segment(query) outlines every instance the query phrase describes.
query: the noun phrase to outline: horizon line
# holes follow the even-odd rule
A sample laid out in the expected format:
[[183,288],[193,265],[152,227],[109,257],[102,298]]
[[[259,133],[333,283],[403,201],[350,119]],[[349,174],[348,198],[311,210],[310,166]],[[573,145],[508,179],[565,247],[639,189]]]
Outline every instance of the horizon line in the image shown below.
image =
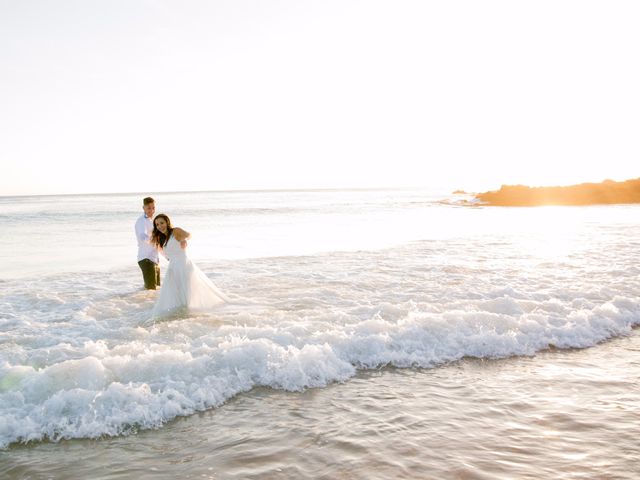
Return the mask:
[[140,195],[174,194],[193,193],[248,193],[271,192],[309,192],[364,191],[382,191],[405,190],[435,190],[434,187],[420,186],[406,186],[404,187],[345,187],[341,188],[337,187],[305,188],[277,188],[255,189],[193,190],[155,191],[151,193],[140,191],[116,192],[95,192],[73,193],[51,193],[5,194],[0,194],[0,198],[52,197],[56,196],[87,196]]

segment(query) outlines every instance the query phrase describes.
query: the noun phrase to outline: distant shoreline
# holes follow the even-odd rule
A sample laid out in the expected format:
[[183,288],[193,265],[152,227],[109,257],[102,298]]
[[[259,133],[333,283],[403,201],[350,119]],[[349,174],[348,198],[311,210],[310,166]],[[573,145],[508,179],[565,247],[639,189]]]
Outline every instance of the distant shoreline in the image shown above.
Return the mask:
[[532,206],[555,205],[572,205],[577,206],[615,204],[629,204],[640,203],[640,178],[619,182],[608,180],[599,183],[586,183],[568,186],[538,187],[532,187],[521,185],[504,185],[498,190],[475,194],[475,198],[481,205],[496,206]]

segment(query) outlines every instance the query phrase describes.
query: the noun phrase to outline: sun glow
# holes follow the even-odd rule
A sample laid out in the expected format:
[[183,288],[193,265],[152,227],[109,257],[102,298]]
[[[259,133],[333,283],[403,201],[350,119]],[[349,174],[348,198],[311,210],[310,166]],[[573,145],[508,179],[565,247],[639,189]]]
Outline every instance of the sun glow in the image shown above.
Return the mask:
[[505,184],[560,185],[637,177],[640,62],[630,62],[640,41],[636,4],[565,2],[401,2],[283,2],[246,5],[241,2],[133,2],[113,4],[107,16],[95,2],[80,2],[62,10],[53,3],[11,2],[0,8],[0,128],[4,140],[0,144],[0,195],[18,194],[318,188],[423,187],[439,190],[485,191]]
[[493,233],[503,231],[517,236],[519,245],[522,250],[516,253],[518,256],[536,258],[543,262],[550,261],[560,262],[567,259],[574,252],[585,244],[585,240],[582,235],[584,224],[583,216],[586,214],[578,208],[558,206],[545,206],[536,208],[518,207],[509,208],[506,212],[503,208],[493,216],[498,221],[505,221],[505,212],[509,223],[505,225],[497,225],[489,219],[484,220],[487,231]]

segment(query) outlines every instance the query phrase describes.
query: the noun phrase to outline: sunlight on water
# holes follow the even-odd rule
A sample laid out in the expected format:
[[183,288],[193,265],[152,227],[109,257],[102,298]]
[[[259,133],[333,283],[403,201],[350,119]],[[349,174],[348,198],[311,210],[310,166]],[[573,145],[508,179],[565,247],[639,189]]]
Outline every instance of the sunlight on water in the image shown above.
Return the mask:
[[[472,387],[458,407],[472,415],[474,404],[486,404],[512,443],[527,445],[531,427],[541,436],[589,431],[588,422],[572,413],[589,406],[595,422],[606,423],[616,400],[629,412],[629,401],[618,396],[607,404],[591,404],[594,397],[581,393],[584,385],[603,382],[598,363],[553,362],[556,350],[593,347],[607,340],[631,334],[640,321],[640,252],[638,206],[514,208],[465,207],[439,203],[440,198],[419,192],[267,192],[168,194],[157,197],[158,207],[194,234],[189,249],[201,269],[233,301],[215,311],[196,315],[187,313],[160,323],[150,317],[157,292],[143,292],[132,225],[140,211],[138,195],[1,199],[0,214],[4,220],[0,302],[0,442],[3,447],[28,442],[125,435],[160,427],[175,419],[219,407],[235,398],[262,388],[283,392],[304,392],[311,388],[326,389],[336,382],[368,382],[359,376],[389,366],[409,372],[421,367],[440,375],[451,375],[449,387],[455,392],[457,370],[446,366],[474,358],[473,377],[479,386],[493,376],[489,360],[532,355],[526,370],[512,372],[507,361],[503,370],[507,404],[499,403],[495,393]],[[423,432],[438,432],[450,440],[463,422],[453,409],[450,426],[432,421]],[[368,399],[347,388],[345,402],[356,412],[372,411]],[[572,396],[559,389],[531,404],[527,399],[548,385],[569,383]],[[357,452],[379,435],[363,426],[362,436],[347,440]],[[394,388],[371,381],[369,395],[394,399]],[[527,403],[524,419],[505,418],[503,412],[519,408],[517,402]],[[511,459],[497,458],[498,451],[490,458],[517,473]],[[482,455],[468,461],[491,476],[493,467],[478,463]],[[479,419],[468,434],[480,435],[488,427]],[[425,402],[433,390],[407,389]],[[562,445],[557,443],[549,453],[561,464]],[[443,390],[430,408],[450,401]],[[610,373],[612,389],[627,377]],[[392,435],[393,418],[379,428]],[[542,365],[534,357],[549,349]],[[568,456],[585,454],[581,451],[567,451]],[[536,427],[522,426],[538,418]],[[469,474],[460,463],[460,476]],[[498,437],[489,439],[506,448]]]

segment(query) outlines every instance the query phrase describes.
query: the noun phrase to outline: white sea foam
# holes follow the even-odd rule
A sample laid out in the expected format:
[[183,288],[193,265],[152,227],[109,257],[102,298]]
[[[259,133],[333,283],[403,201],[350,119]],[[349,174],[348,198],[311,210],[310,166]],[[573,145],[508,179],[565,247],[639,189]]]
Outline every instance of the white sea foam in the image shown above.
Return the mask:
[[[229,284],[239,280],[241,271],[259,267],[264,273],[235,295],[253,295],[252,305],[239,301],[210,315],[159,323],[149,328],[140,327],[152,304],[153,294],[135,293],[135,278],[128,278],[120,295],[114,292],[79,301],[64,279],[47,282],[57,286],[55,304],[60,310],[54,313],[50,299],[35,304],[29,315],[3,334],[3,363],[0,367],[0,437],[3,446],[20,441],[117,435],[138,428],[157,427],[175,417],[214,407],[235,395],[257,386],[295,391],[347,380],[360,368],[375,368],[385,365],[431,367],[468,356],[490,358],[533,354],[552,345],[563,348],[591,346],[611,337],[628,333],[640,320],[640,302],[631,294],[637,286],[628,284],[627,291],[609,298],[599,290],[584,289],[577,295],[550,281],[546,285],[557,294],[499,288],[480,294],[466,291],[475,281],[471,275],[447,297],[447,288],[430,294],[420,290],[434,289],[441,275],[423,278],[424,284],[397,278],[382,289],[373,274],[367,283],[345,281],[344,274],[361,263],[385,265],[394,254],[425,253],[417,244],[402,250],[335,255],[333,267],[322,267],[329,257],[304,259],[307,268],[300,268],[300,259],[256,260],[227,266]],[[274,274],[284,266],[289,273],[279,280]],[[268,289],[261,283],[269,277]],[[121,271],[111,274],[122,279]]]
[[[349,380],[358,370],[386,366],[431,368],[466,357],[493,358],[533,354],[548,347],[583,348],[629,332],[640,323],[639,249],[626,239],[640,233],[635,221],[637,211],[617,215],[617,221],[608,223],[589,210],[562,211],[571,219],[578,214],[586,217],[569,231],[563,229],[543,234],[538,226],[517,221],[513,210],[504,210],[490,237],[483,228],[459,236],[458,230],[391,248],[318,253],[313,255],[200,261],[200,266],[233,301],[215,312],[149,324],[155,293],[140,291],[140,273],[134,268],[93,271],[61,272],[40,277],[3,279],[0,299],[0,445],[46,439],[85,438],[124,434],[142,428],[155,428],[174,418],[217,406],[237,394],[259,386],[296,391]],[[540,211],[520,210],[533,223]],[[504,220],[514,220],[507,229]]]

